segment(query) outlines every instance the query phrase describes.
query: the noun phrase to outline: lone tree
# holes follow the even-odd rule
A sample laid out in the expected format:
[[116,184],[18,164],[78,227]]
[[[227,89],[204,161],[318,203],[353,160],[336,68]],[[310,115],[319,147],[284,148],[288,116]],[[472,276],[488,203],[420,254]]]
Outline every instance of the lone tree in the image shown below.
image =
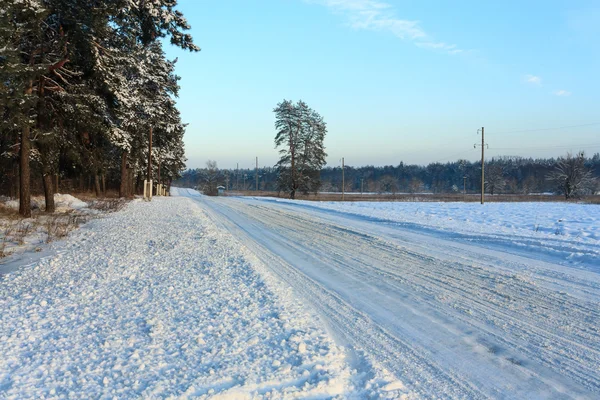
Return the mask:
[[302,101],[298,101],[295,105],[292,101],[284,100],[273,110],[276,115],[275,126],[277,130],[275,141],[275,148],[281,147],[280,152],[281,158],[275,166],[278,172],[278,190],[290,192],[290,198],[294,199],[297,191],[307,194],[311,192],[317,192],[321,184],[320,172],[325,164],[326,155],[323,143],[327,131],[326,124],[321,116]]
[[222,181],[222,177],[217,165],[217,162],[209,159],[206,163],[206,171],[203,177],[203,194],[210,196],[218,196],[218,187],[221,181]]
[[489,166],[486,170],[486,179],[485,186],[492,196],[496,193],[496,194],[506,186],[506,181],[504,178],[504,173],[503,169],[501,165],[494,164]]
[[582,150],[574,156],[570,153],[567,153],[567,156],[559,158],[555,170],[548,174],[546,179],[553,182],[556,186],[558,191],[563,194],[567,200],[572,198],[581,196],[593,185],[594,181],[592,172],[585,167],[585,159],[584,152]]

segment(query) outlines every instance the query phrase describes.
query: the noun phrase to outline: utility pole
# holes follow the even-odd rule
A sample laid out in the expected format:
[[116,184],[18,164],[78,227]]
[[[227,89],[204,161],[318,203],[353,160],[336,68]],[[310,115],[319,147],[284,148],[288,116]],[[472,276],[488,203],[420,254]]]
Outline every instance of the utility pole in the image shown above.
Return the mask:
[[364,178],[361,178],[361,195],[363,195],[363,188]]
[[[482,127],[480,131],[481,131],[481,135],[482,139],[481,144],[481,153],[482,151],[481,158],[481,203],[483,206],[485,199],[484,200],[485,183],[485,171],[484,169],[485,165],[484,161],[485,147],[488,145],[485,143],[484,134],[484,127]],[[476,149],[477,145],[477,144],[473,145]],[[479,129],[478,132],[479,134]]]
[[256,178],[256,190],[258,193],[258,157],[256,157],[256,168],[255,172]]
[[466,197],[466,181],[467,177],[465,174],[463,177],[463,201],[465,201]]
[[157,196],[162,196],[162,186],[160,185],[161,181],[161,164],[160,155],[158,159],[158,165],[157,163],[158,168],[157,179]]
[[149,132],[149,148],[148,161],[147,178],[149,182],[152,178],[151,164],[152,162],[152,143],[153,139],[152,137],[153,133],[153,129],[151,125]]
[[147,176],[147,180],[144,186],[144,199],[151,200],[152,196],[152,171],[151,167],[152,161],[152,137],[153,129],[150,125],[149,136],[149,148],[148,159]]
[[236,166],[236,190],[239,191],[239,163],[237,163]]
[[345,183],[344,166],[344,157],[342,157],[342,201],[344,201],[345,193]]

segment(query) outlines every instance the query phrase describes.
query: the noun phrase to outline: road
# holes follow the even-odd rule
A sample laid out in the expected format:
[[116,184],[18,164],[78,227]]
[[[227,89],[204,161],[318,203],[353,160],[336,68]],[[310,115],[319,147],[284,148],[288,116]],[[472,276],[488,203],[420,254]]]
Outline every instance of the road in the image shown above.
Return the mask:
[[376,220],[299,205],[249,198],[210,198],[182,191],[187,196],[199,203],[213,221],[233,234],[265,264],[310,310],[340,344],[346,347],[350,363],[367,382],[374,369],[384,368],[416,394],[425,398],[599,398],[600,389],[600,277],[593,272],[571,270],[555,263],[537,260],[514,249],[492,248],[442,233],[426,232]]

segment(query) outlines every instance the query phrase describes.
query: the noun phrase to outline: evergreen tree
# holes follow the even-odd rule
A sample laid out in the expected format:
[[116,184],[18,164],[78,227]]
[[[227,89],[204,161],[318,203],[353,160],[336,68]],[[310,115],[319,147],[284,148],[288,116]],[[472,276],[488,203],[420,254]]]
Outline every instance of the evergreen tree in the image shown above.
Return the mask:
[[274,110],[276,117],[275,125],[277,132],[275,139],[275,147],[282,147],[279,151],[281,157],[276,166],[278,173],[278,191],[290,192],[290,198],[294,198],[298,190],[305,194],[318,191],[320,184],[320,172],[325,163],[326,155],[323,142],[327,131],[323,118],[315,111],[309,108],[307,104],[301,101],[296,104],[284,99]]
[[53,212],[53,177],[79,175],[81,183],[85,177],[92,177],[98,197],[106,191],[106,177],[121,171],[120,182],[130,196],[133,192],[134,178],[139,179],[148,156],[148,128],[153,125],[157,151],[152,154],[161,161],[154,168],[161,169],[168,183],[179,176],[184,164],[183,137],[185,130],[173,98],[177,95],[179,78],[174,73],[175,63],[166,59],[161,47],[160,38],[169,37],[172,44],[191,51],[198,51],[190,35],[183,32],[190,27],[181,13],[176,10],[176,0],[106,0],[99,2],[83,2],[76,0],[0,0],[0,110],[3,114],[0,141],[2,180],[7,175],[3,171],[15,163],[16,155],[11,149],[18,149],[20,161],[20,213],[25,216],[30,216],[30,160],[34,160],[33,168],[40,172],[46,197],[46,211]]

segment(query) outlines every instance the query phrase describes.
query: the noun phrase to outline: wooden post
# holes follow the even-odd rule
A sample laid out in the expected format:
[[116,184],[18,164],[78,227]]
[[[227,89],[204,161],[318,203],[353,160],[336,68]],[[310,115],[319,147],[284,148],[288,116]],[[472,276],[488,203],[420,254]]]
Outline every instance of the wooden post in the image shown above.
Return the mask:
[[344,156],[342,159],[342,201],[344,201],[345,197],[345,182],[344,165]]
[[485,177],[484,164],[485,140],[484,139],[484,127],[481,128],[482,139],[481,148],[482,152],[481,161],[481,169],[482,167],[481,176],[481,204],[484,205],[484,196],[485,182],[484,175]]
[[154,127],[150,126],[149,135],[149,147],[148,162],[147,175],[147,179],[150,183],[151,185],[152,177],[152,140],[153,128]]

